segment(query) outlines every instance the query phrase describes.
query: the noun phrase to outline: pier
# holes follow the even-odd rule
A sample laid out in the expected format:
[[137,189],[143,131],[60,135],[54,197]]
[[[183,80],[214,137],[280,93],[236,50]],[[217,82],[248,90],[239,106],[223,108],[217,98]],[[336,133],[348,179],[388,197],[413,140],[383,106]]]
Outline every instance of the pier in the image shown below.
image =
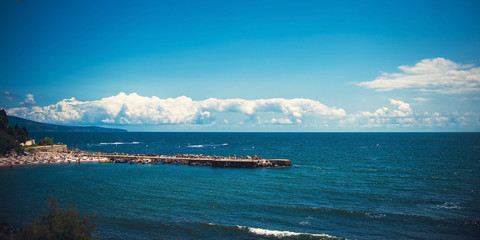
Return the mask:
[[3,156],[0,156],[0,167],[11,167],[19,165],[50,164],[75,164],[96,162],[103,163],[119,163],[142,164],[166,164],[185,165],[204,166],[234,168],[249,168],[272,167],[288,167],[292,166],[292,162],[287,159],[265,159],[257,156],[251,157],[250,156],[244,157],[230,156],[226,157],[214,156],[208,156],[188,154],[165,155],[147,154],[104,153],[100,152],[88,152],[69,148],[65,145],[53,145],[43,147],[29,148],[24,154]]
[[93,156],[108,159],[114,163],[159,164],[193,165],[198,166],[226,167],[239,168],[248,168],[271,167],[288,167],[292,165],[291,161],[287,159],[263,159],[259,157],[248,157],[244,158],[230,157],[206,156],[192,155],[182,155],[178,154],[174,156],[158,155],[150,155],[136,154],[132,155],[128,154],[102,153],[94,153]]

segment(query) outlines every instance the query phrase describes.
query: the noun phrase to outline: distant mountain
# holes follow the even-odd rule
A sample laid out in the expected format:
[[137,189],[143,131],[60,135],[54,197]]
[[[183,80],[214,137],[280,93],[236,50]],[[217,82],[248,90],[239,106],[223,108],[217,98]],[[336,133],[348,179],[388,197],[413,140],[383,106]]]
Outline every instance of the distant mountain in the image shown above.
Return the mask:
[[49,124],[37,122],[13,116],[8,116],[8,122],[10,126],[14,126],[16,123],[20,127],[26,127],[29,132],[127,132],[127,130],[121,129],[112,128],[108,128],[93,126],[68,126]]

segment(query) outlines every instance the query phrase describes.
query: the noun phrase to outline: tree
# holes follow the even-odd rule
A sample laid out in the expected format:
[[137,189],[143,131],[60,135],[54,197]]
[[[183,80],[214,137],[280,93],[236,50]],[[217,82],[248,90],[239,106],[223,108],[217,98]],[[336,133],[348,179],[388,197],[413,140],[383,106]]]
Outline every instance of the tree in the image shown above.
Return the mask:
[[6,112],[4,109],[1,109],[0,112],[0,129],[5,130],[7,129],[8,125],[8,120]]
[[28,137],[28,133],[24,130],[27,130],[23,127],[24,128],[18,128],[16,131],[16,139],[19,143],[23,143],[27,141],[29,139]]
[[48,202],[48,206],[49,206],[47,215],[41,216],[35,220],[35,222],[31,225],[27,225],[14,234],[13,239],[18,239],[35,240],[39,239],[52,240],[65,240],[69,239],[74,240],[85,240],[96,239],[91,235],[95,232],[96,224],[91,222],[92,216],[82,216],[75,207],[70,206],[63,210],[58,206],[58,201],[53,196]]
[[25,128],[27,127],[22,127],[23,130],[27,138],[29,139],[28,132],[29,131]]
[[4,109],[1,109],[0,112],[0,154],[4,154],[11,149],[15,149],[20,146],[19,145],[15,138],[15,131],[13,127],[8,126],[8,119],[6,113]]
[[53,140],[47,137],[45,137],[45,138],[39,141],[38,144],[39,145],[53,145]]
[[6,132],[2,130],[0,130],[0,154],[4,154],[9,150],[13,149],[17,149],[19,146],[18,142],[11,136]]
[[0,108],[0,154],[6,154],[9,150],[14,149],[18,153],[23,151],[19,144],[22,143],[29,139],[27,129],[24,127],[20,128],[17,123],[14,127],[8,125],[8,118],[5,110]]

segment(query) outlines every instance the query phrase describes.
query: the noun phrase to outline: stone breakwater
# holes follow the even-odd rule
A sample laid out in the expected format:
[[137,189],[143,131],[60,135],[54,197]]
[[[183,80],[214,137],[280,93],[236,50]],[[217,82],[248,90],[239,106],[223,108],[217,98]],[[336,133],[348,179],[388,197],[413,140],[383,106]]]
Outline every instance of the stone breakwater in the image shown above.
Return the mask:
[[188,165],[221,167],[244,168],[273,167],[288,167],[292,165],[291,161],[287,159],[265,159],[256,156],[254,157],[227,157],[179,154],[172,156],[149,154],[151,155],[139,154],[98,153],[93,153],[76,150],[68,149],[64,151],[46,152],[37,152],[25,155],[9,156],[0,156],[0,167],[13,167],[19,165],[52,164],[75,164],[96,162],[101,163],[118,163],[141,164],[165,164]]
[[134,155],[124,154],[98,154],[94,156],[110,159],[109,160],[116,163],[153,164],[166,164],[189,165],[221,167],[246,168],[269,167],[288,167],[292,165],[291,161],[287,159],[264,159],[260,157],[240,157],[232,156],[227,157],[211,156],[178,154],[174,156],[162,155],[146,155],[138,154]]

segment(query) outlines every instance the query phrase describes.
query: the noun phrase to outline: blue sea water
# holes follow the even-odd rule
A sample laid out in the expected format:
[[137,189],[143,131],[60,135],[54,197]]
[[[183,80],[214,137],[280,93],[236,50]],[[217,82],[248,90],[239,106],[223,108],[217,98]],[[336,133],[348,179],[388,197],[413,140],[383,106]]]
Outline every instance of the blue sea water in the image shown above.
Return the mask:
[[53,137],[55,142],[64,142],[70,147],[87,151],[170,154],[239,155],[257,155],[267,158],[286,158],[292,160],[293,166],[288,168],[242,169],[216,168],[199,166],[100,164],[26,166],[0,169],[0,221],[18,225],[30,222],[46,208],[46,200],[53,195],[64,205],[75,205],[83,214],[96,214],[95,221],[98,225],[96,235],[104,239],[366,239],[480,239],[480,133],[67,133],[38,133],[33,136],[38,140],[46,136]]

